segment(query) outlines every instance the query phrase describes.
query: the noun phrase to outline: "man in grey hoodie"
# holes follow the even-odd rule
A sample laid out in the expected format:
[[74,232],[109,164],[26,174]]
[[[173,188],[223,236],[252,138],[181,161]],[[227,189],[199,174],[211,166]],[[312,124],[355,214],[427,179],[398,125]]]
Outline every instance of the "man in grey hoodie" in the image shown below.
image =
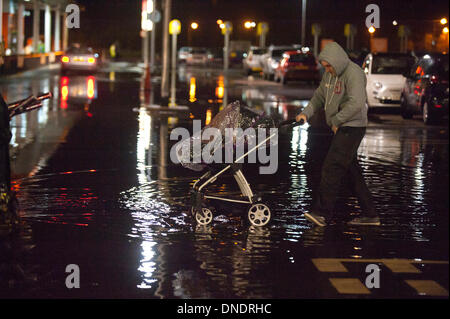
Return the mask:
[[318,59],[326,71],[319,86],[308,105],[297,117],[297,121],[310,119],[317,110],[324,108],[327,122],[334,134],[328,153],[323,164],[320,184],[318,193],[314,202],[312,211],[304,214],[307,219],[319,226],[325,226],[333,214],[335,203],[343,176],[348,176],[362,209],[362,216],[352,220],[348,224],[357,225],[380,225],[380,221],[374,207],[372,197],[364,180],[361,169],[357,159],[357,150],[365,134],[367,124],[366,85],[366,77],[362,69],[350,60],[346,52],[334,41],[325,46]]

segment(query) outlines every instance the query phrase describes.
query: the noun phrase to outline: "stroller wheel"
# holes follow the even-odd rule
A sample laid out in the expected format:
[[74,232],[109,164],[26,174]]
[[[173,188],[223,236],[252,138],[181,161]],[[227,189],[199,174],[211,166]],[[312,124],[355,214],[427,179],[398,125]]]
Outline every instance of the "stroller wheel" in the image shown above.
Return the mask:
[[202,208],[202,211],[200,212],[195,212],[195,219],[199,225],[207,225],[211,223],[213,219],[213,214],[211,210],[207,208]]
[[248,218],[251,224],[258,227],[266,225],[270,220],[271,218],[271,214],[270,210],[268,206],[262,203],[254,203],[249,209],[248,214]]

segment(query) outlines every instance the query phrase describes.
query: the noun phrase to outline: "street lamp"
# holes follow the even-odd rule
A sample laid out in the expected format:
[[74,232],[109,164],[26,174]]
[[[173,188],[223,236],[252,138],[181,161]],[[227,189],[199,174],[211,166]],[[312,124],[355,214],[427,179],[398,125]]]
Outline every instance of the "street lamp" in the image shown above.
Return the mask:
[[448,23],[446,22],[448,22],[446,18],[445,17],[440,20],[441,25],[444,25]]
[[377,30],[372,26],[368,29],[368,31],[371,35],[372,34]]
[[399,23],[395,20],[391,23],[395,26],[399,25],[397,24]]
[[198,23],[194,22],[191,23],[191,28],[194,30],[198,29],[199,26]]
[[448,34],[449,32],[449,28],[448,27],[444,27],[442,31],[444,34]]
[[256,23],[253,21],[245,21],[244,26],[246,29],[250,29],[256,27]]

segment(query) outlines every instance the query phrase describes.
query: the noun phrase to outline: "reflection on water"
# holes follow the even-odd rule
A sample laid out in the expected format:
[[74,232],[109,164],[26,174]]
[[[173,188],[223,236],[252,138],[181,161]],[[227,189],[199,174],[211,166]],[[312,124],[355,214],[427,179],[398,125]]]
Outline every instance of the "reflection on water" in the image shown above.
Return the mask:
[[[190,119],[175,113],[166,114],[141,108],[133,112],[123,106],[130,98],[119,94],[115,103],[106,102],[95,78],[53,79],[44,85],[57,91],[58,97],[48,103],[45,116],[36,112],[24,118],[16,117],[14,143],[23,138],[20,132],[23,128],[50,122],[52,112],[65,112],[76,106],[97,99],[97,104],[108,104],[108,112],[98,112],[99,122],[82,121],[66,142],[58,155],[46,164],[32,177],[20,182],[23,215],[30,221],[81,227],[99,235],[87,241],[94,249],[103,244],[104,238],[125,238],[137,243],[138,252],[135,257],[123,261],[137,278],[129,279],[137,290],[156,297],[207,298],[265,298],[297,295],[301,287],[293,287],[292,278],[304,278],[303,268],[316,254],[325,257],[370,258],[375,256],[410,257],[409,247],[448,235],[448,219],[448,131],[400,128],[392,129],[369,128],[358,153],[369,187],[374,196],[384,226],[367,229],[347,226],[342,222],[326,228],[313,228],[301,214],[309,209],[315,187],[320,177],[321,164],[332,135],[305,125],[281,133],[279,140],[279,170],[274,176],[259,175],[256,165],[244,166],[244,173],[254,191],[262,196],[273,212],[273,222],[263,229],[245,225],[246,206],[224,207],[215,202],[207,203],[214,208],[215,218],[212,224],[205,227],[192,225],[189,213],[189,192],[198,174],[171,163],[169,153],[173,143],[169,138],[171,130],[178,126],[190,127],[192,118],[201,114],[207,125],[225,102],[245,98],[245,103],[280,118],[292,118],[307,101],[293,100],[248,87],[236,88],[224,75],[208,76],[185,72],[183,78],[185,99],[196,99],[199,111],[193,105]],[[356,199],[344,191],[339,198],[337,217],[345,222],[359,211]],[[226,176],[213,184],[210,190],[225,195],[235,194],[238,190],[232,178]],[[153,94],[142,94],[142,105],[153,105]],[[200,104],[205,94],[217,98],[211,103]],[[442,251],[422,249],[421,253],[434,254],[441,258]],[[131,95],[140,96],[137,83]],[[116,92],[122,92],[122,82],[118,81]],[[92,137],[90,143],[85,142],[85,136]],[[62,108],[64,100],[68,108]]]

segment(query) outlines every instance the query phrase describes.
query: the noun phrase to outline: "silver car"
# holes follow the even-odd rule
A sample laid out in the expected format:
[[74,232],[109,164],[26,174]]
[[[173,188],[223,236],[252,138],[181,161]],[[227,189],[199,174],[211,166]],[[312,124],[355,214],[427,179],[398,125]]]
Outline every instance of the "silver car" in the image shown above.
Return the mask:
[[204,65],[213,61],[213,56],[212,54],[208,49],[204,48],[192,48],[192,49],[187,56],[186,60],[186,64],[191,65]]
[[261,48],[257,47],[252,47],[248,52],[246,57],[244,58],[243,63],[243,67],[247,74],[249,75],[253,73],[254,72],[261,72],[262,70],[262,59],[265,53],[266,53],[266,49]]
[[178,52],[178,61],[181,63],[187,62],[186,61],[189,54],[192,50],[192,47],[181,47]]
[[292,46],[270,46],[266,54],[264,54],[261,60],[261,65],[264,79],[273,80],[274,78],[275,70],[278,68],[279,64],[283,57],[283,53],[292,50],[296,49]]
[[94,72],[97,71],[99,62],[99,55],[95,53],[92,48],[84,48],[78,45],[69,48],[64,54],[61,58],[61,72],[64,73],[71,70],[78,71],[90,71]]

